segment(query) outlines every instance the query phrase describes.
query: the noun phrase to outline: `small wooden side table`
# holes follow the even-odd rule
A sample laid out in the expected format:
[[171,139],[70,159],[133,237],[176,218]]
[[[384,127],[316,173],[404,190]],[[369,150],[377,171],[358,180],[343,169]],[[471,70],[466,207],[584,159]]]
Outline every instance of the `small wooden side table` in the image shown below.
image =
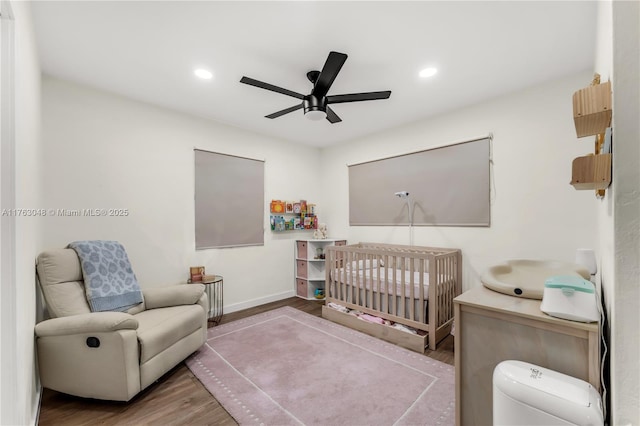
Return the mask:
[[[212,322],[215,326],[219,324],[223,315],[223,277],[219,275],[214,275],[214,277],[211,281],[203,282],[192,282],[206,285],[205,286],[205,290],[209,303],[208,322]],[[191,280],[187,281],[192,284]]]

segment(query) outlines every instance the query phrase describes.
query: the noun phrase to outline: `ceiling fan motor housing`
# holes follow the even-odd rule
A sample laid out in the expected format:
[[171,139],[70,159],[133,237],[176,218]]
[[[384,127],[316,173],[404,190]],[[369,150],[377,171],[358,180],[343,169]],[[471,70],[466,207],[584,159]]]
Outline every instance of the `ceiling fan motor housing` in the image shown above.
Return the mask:
[[326,112],[327,102],[327,98],[324,96],[319,98],[311,94],[311,95],[305,95],[303,99],[303,103],[304,115],[311,111],[317,111]]

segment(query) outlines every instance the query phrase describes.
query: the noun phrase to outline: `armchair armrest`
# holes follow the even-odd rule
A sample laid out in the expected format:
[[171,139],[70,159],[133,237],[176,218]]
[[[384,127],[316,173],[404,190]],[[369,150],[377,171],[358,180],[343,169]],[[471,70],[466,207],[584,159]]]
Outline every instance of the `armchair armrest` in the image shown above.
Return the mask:
[[165,287],[142,289],[143,293],[146,309],[152,309],[172,306],[196,304],[204,292],[204,285],[200,284],[184,284]]
[[58,336],[85,333],[107,332],[130,329],[134,330],[138,328],[138,320],[132,315],[122,312],[95,312],[90,313],[50,319],[39,323],[35,327],[35,332],[38,337]]

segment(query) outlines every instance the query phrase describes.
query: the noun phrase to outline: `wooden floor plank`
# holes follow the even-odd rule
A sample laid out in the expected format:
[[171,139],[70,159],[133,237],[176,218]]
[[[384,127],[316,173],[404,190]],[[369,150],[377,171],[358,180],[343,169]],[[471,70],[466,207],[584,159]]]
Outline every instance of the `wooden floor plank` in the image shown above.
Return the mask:
[[[38,424],[44,426],[53,425],[77,426],[99,424],[108,425],[238,425],[235,421],[182,362],[181,363],[127,403],[103,401],[80,398],[45,389],[43,394]],[[221,320],[222,324],[285,306],[289,306],[320,317],[322,302],[293,297],[287,299],[224,315]],[[428,350],[425,355],[451,365],[454,363],[453,346],[453,336],[447,336],[435,351]]]

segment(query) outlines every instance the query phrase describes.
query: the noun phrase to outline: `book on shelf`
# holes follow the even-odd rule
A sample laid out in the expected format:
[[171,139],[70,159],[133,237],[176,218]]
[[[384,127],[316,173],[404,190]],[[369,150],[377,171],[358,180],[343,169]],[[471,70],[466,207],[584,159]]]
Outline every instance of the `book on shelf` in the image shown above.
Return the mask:
[[272,200],[270,204],[270,212],[273,213],[284,213],[285,211],[285,204],[283,201],[279,200]]

